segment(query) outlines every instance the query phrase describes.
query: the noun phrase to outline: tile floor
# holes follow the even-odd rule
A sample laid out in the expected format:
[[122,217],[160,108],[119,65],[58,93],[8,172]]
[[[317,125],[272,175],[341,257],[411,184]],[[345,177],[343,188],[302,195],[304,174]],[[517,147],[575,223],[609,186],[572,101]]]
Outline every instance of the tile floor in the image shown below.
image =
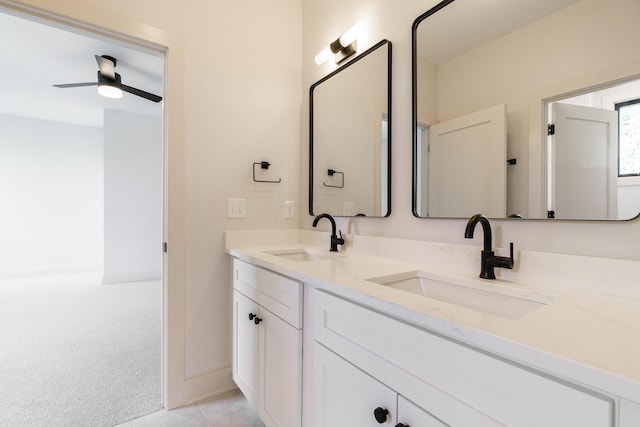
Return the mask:
[[250,407],[243,395],[237,389],[226,393],[203,400],[188,406],[169,411],[164,410],[127,422],[115,427],[266,427],[264,425]]

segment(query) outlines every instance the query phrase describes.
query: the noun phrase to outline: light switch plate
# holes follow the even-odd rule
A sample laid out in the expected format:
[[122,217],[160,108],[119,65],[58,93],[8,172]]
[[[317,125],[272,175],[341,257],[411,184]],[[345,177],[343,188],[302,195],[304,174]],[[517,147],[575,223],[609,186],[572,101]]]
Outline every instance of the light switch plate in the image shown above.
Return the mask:
[[295,202],[293,201],[285,201],[284,210],[284,219],[294,219],[295,217]]
[[246,208],[246,199],[236,198],[227,198],[227,218],[246,218],[247,209]]

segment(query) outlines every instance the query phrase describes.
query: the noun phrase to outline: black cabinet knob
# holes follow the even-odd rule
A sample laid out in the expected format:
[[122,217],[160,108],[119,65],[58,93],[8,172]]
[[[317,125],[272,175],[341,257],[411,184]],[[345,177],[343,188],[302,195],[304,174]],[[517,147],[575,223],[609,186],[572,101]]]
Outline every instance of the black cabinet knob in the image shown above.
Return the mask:
[[377,407],[374,411],[374,416],[377,422],[381,424],[386,423],[389,412],[387,409],[381,407]]
[[403,423],[399,423],[394,427],[411,427],[408,425]]
[[256,315],[257,314],[250,313],[248,316],[249,320],[254,322],[257,325],[263,320]]

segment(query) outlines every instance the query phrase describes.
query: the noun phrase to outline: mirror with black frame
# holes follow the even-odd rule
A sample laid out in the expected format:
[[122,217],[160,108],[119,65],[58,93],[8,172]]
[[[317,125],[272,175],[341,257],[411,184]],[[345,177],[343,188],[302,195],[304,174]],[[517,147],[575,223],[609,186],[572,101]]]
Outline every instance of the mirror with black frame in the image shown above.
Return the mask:
[[466,0],[445,0],[420,16],[413,23],[413,213],[419,217],[466,218],[480,211],[493,218],[600,220],[624,220],[636,217],[640,211],[640,52],[637,45],[640,38],[640,3],[636,0],[496,0],[489,2]]
[[360,216],[373,217],[384,217],[390,214],[391,87],[391,42],[383,40],[317,82],[310,87],[310,118],[309,213],[313,215],[324,213],[342,217]]

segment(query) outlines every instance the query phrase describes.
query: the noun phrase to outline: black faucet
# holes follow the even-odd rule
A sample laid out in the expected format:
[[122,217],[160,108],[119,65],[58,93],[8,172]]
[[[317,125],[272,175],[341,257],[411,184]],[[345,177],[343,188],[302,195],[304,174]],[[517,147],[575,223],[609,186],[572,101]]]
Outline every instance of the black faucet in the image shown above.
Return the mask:
[[336,224],[334,219],[330,214],[324,213],[315,217],[313,223],[313,227],[316,227],[319,220],[323,218],[327,218],[331,223],[332,230],[331,239],[330,251],[338,251],[337,245],[344,245],[345,241],[342,237],[341,231],[339,231],[340,237],[337,236],[336,231]]
[[481,253],[481,267],[480,278],[487,279],[495,279],[494,267],[512,269],[514,265],[513,250],[513,242],[510,243],[510,257],[505,257],[495,256],[491,248],[492,246],[492,235],[490,223],[486,216],[481,214],[476,214],[471,217],[466,225],[465,234],[465,238],[469,239],[473,238],[475,227],[479,221],[482,225],[484,236],[484,247]]

